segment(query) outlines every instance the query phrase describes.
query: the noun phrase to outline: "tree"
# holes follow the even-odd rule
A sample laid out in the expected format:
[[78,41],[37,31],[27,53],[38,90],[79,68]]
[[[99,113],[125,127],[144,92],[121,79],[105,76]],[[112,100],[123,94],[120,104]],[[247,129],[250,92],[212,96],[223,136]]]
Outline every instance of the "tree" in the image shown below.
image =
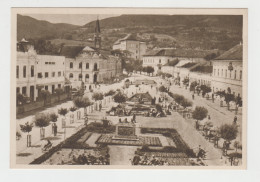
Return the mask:
[[77,107],[70,107],[70,111],[73,112],[77,110]]
[[54,128],[55,124],[53,123],[56,123],[58,118],[58,115],[53,112],[49,114],[49,118],[52,123],[52,132],[55,136],[56,135],[54,131]]
[[160,92],[167,92],[167,88],[164,86],[160,86],[159,89]]
[[181,102],[181,104],[184,108],[189,107],[190,107],[194,104],[192,102],[186,99],[182,99],[184,100]]
[[242,145],[239,141],[235,141],[234,144],[234,148],[235,146],[236,151],[236,153],[238,149],[242,149]]
[[191,83],[190,86],[190,91],[195,91],[195,87],[199,84],[195,81]]
[[115,96],[114,94],[113,100],[114,98],[114,101],[120,104],[126,102],[127,98],[127,96],[121,92],[118,92]]
[[189,78],[185,77],[187,78],[182,79],[184,80],[182,81],[185,86],[188,86],[189,84]]
[[229,109],[230,103],[231,101],[235,101],[235,98],[233,94],[232,94],[229,93],[225,95],[225,99],[227,106],[228,111]]
[[102,100],[103,98],[104,97],[102,93],[99,93],[95,92],[94,94],[93,92],[92,99],[94,99],[96,102],[98,100]]
[[27,133],[27,147],[30,147],[31,145],[31,135],[29,134],[32,130],[33,126],[33,123],[26,122],[24,125],[20,125],[20,128],[22,132]]
[[128,74],[133,72],[134,68],[132,64],[128,63],[126,63],[125,68],[125,69]]
[[206,94],[210,92],[211,92],[211,88],[209,86],[205,85],[201,85],[200,87],[202,91],[202,95],[204,98],[205,94]]
[[146,70],[149,75],[154,72],[154,68],[150,66],[149,67],[148,65]]
[[185,99],[184,96],[177,94],[173,94],[173,97],[176,103],[177,102],[179,104],[181,104],[184,100]]
[[225,124],[221,126],[220,125],[219,131],[220,137],[229,142],[232,140],[234,140],[237,136],[238,130],[236,125],[233,125]]
[[157,104],[155,105],[157,112],[162,112],[162,106],[160,104]]
[[58,101],[60,101],[60,95],[64,92],[63,89],[59,88],[57,88],[55,89],[55,93],[56,93],[58,97]]
[[60,108],[58,111],[59,114],[64,116],[65,117],[68,112],[67,108]]
[[42,113],[40,113],[36,115],[34,119],[35,126],[39,127],[40,129],[40,137],[42,140],[45,136],[45,127],[49,126],[50,122],[50,118],[48,114]]
[[16,97],[17,103],[17,105],[22,104],[23,104],[27,101],[26,100],[25,96],[20,93],[17,93]]
[[192,112],[192,115],[193,119],[198,120],[196,121],[201,120],[202,120],[207,117],[208,111],[206,108],[202,107],[196,106],[195,110]]
[[50,95],[51,95],[49,91],[47,90],[41,90],[41,92],[40,92],[42,99],[43,97],[44,103],[44,107],[46,105],[47,97],[48,99]]
[[105,96],[111,96],[115,94],[116,92],[113,90],[109,90],[106,94],[105,92]]
[[93,104],[92,101],[91,103],[88,97],[76,97],[73,101],[75,107],[80,108],[85,108]]

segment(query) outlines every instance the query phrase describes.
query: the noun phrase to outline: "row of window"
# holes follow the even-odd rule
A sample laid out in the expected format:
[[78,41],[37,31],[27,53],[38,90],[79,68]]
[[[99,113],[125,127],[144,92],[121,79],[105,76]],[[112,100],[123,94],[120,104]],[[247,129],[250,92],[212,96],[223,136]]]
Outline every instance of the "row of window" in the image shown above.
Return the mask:
[[[154,63],[154,60],[152,59],[148,59],[143,61],[145,62],[143,63]],[[161,59],[159,59],[159,64],[161,64]],[[167,62],[169,63],[170,61],[168,58]]]
[[[43,73],[40,72],[40,74],[39,72],[37,77],[39,78],[43,78]],[[45,72],[44,75],[45,78],[49,78],[49,72]],[[55,77],[56,72],[51,72],[51,77]],[[58,72],[58,77],[61,77],[61,71]],[[64,73],[63,71],[63,75],[64,77]]]
[[[227,78],[230,77],[228,78],[232,78],[232,73],[233,71],[228,71],[226,68],[225,70],[223,69],[219,70],[221,69],[214,69],[213,75],[215,76],[219,76]],[[237,77],[237,70],[234,70],[234,71],[233,79],[237,79],[242,80],[242,70],[240,70],[239,75],[239,77]]]
[[[96,70],[97,70],[98,66],[97,67],[97,63],[95,63],[93,69]],[[82,62],[80,62],[79,65],[79,69],[82,69]],[[70,62],[70,68],[73,69],[73,65],[74,66],[72,62]],[[89,69],[89,63],[86,63],[86,67],[84,68]]]
[[51,64],[55,65],[55,62],[45,62],[45,64]]
[[[23,71],[23,78],[26,78],[27,74],[27,67],[25,66],[24,65],[22,71],[23,69],[22,73]],[[16,66],[16,78],[19,78],[20,75],[19,66]],[[33,77],[34,77],[34,67],[32,64],[31,68],[30,72],[31,70],[30,76]]]
[[[35,87],[34,86],[30,86],[30,97],[33,96],[34,96],[34,89]],[[23,87],[22,88],[22,93],[23,95],[27,95],[27,87],[25,86]],[[52,88],[51,91],[53,94],[55,91],[55,85],[52,85],[51,88]],[[17,87],[16,90],[17,93],[20,93],[20,87]],[[46,90],[50,89],[49,88],[48,85],[45,85],[44,88]],[[58,84],[58,88],[61,88],[61,84]],[[39,90],[41,90],[40,88]]]
[[[78,80],[81,81],[82,81],[82,74],[80,73],[78,77]],[[89,74],[86,74],[85,76],[85,80],[88,81],[89,77]],[[72,80],[74,76],[71,72],[69,75],[70,80],[71,78]]]

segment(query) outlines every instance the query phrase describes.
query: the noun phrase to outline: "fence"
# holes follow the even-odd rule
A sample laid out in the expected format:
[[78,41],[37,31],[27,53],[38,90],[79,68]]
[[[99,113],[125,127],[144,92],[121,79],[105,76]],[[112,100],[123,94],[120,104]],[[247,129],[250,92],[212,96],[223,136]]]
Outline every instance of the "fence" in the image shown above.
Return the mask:
[[35,102],[33,102],[19,106],[16,107],[16,112],[17,114],[21,114],[27,112],[44,107],[45,106],[47,106],[53,104],[57,102],[66,100],[70,98],[70,95],[66,93],[63,93],[65,94],[61,94],[59,97],[56,95],[51,95],[44,103],[44,100],[40,100]]

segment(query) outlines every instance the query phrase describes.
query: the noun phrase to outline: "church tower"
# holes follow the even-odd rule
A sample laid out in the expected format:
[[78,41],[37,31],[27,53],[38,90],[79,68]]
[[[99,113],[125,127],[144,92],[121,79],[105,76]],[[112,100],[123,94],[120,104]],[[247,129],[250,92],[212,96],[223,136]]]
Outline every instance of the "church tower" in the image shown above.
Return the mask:
[[95,48],[101,49],[101,42],[100,31],[100,27],[99,20],[97,17],[95,31],[94,40],[95,46],[94,44]]

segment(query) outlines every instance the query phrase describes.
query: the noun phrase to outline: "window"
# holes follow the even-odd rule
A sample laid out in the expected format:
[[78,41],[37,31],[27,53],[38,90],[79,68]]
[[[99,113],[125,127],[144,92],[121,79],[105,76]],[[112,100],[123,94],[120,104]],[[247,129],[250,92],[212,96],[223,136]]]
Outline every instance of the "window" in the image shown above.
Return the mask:
[[26,91],[27,91],[26,87],[22,87],[22,94],[25,95],[26,95]]
[[218,70],[218,77],[219,75],[219,68]]
[[236,71],[235,69],[234,78],[235,80],[236,78]]
[[241,81],[242,79],[242,71],[240,71],[240,77],[239,75]]
[[73,78],[73,74],[71,72],[69,75],[70,80],[71,79]]
[[26,78],[26,66],[23,66],[23,77]]
[[45,64],[49,64],[49,62],[45,62]]
[[79,65],[79,69],[82,69],[82,62],[80,62]]
[[54,94],[55,90],[55,85],[52,85],[52,94]]
[[159,59],[159,63],[161,63],[161,59]]
[[61,88],[61,84],[58,84],[58,88]]
[[16,66],[16,78],[19,78],[19,66]]
[[230,71],[230,79],[231,77],[231,69]]
[[223,68],[221,71],[221,76],[223,76]]
[[16,93],[20,93],[20,87],[17,87],[16,89]]
[[61,75],[61,72],[58,72],[58,77],[62,76]]
[[49,75],[48,72],[45,72],[45,78],[48,78]]
[[55,77],[55,72],[52,72],[52,77]]
[[82,81],[82,74],[79,74],[79,81]]
[[42,78],[42,73],[38,73],[38,78]]
[[48,90],[48,86],[45,86],[45,90]]
[[70,67],[72,70],[73,66],[73,63],[71,61],[70,63]]
[[85,82],[88,82],[89,80],[89,74],[86,74],[85,77]]
[[31,77],[34,77],[34,66],[32,64],[31,69]]
[[171,61],[168,59],[167,62],[168,63]]
[[214,76],[216,76],[216,69],[214,69]]
[[227,68],[225,71],[225,76],[227,79]]
[[94,66],[94,71],[97,71],[98,69],[97,63],[95,63]]

